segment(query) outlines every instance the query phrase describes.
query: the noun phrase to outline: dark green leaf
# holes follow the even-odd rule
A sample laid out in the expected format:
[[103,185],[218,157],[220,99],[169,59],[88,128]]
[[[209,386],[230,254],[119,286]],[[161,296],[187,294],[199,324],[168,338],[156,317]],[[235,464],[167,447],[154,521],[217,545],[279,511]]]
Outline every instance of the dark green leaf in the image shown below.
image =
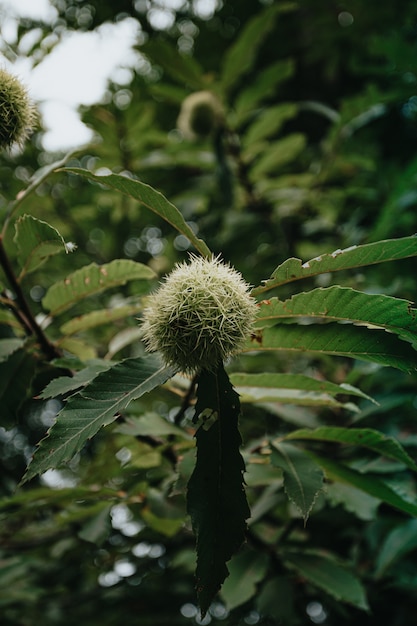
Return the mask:
[[363,610],[367,611],[369,608],[364,589],[359,579],[347,569],[342,566],[329,556],[322,554],[286,552],[284,558],[285,564],[295,570],[309,581],[313,585],[321,589],[338,600],[345,602]]
[[32,382],[35,372],[36,363],[32,355],[22,349],[14,352],[5,360],[0,363],[0,398],[1,408],[0,423],[3,427],[10,424],[14,426],[21,406],[26,399],[32,395]]
[[294,281],[324,273],[349,269],[416,256],[417,252],[417,236],[405,237],[405,238],[385,240],[374,243],[357,246],[352,246],[343,250],[337,250],[329,254],[324,254],[304,263],[300,259],[290,258],[275,269],[270,279],[266,280],[263,285],[252,290],[252,295],[257,295],[284,284]]
[[165,382],[174,372],[173,368],[162,367],[153,357],[128,359],[117,364],[110,369],[99,374],[79,393],[71,397],[58,416],[56,421],[49,431],[47,437],[41,441],[30,464],[24,477],[23,482],[27,481],[50,468],[55,468],[70,460],[84,446],[85,442],[96,434],[100,428],[112,422],[117,412],[126,408],[130,401],[139,397]]
[[381,365],[391,366],[407,372],[415,371],[417,364],[417,354],[409,344],[400,340],[394,335],[381,330],[371,330],[366,328],[334,323],[319,325],[283,325],[256,330],[244,351],[257,350],[279,350],[338,355],[377,363]]
[[199,420],[200,425],[196,433],[197,445],[197,456],[196,465],[188,485],[187,508],[191,518],[197,544],[197,592],[202,615],[206,613],[212,600],[228,574],[226,563],[238,549],[245,538],[246,520],[250,514],[243,485],[244,462],[239,450],[241,439],[238,427],[238,419],[240,411],[239,399],[232,386],[222,365],[216,372],[203,371],[198,378],[198,397],[195,412],[195,421]]
[[140,302],[136,304],[128,304],[98,311],[92,311],[83,315],[75,317],[62,325],[60,329],[63,334],[69,335],[99,326],[111,323],[111,322],[133,316],[142,310],[143,306]]
[[417,516],[417,504],[406,499],[400,495],[382,480],[371,475],[361,473],[356,470],[327,458],[318,455],[309,451],[308,454],[320,465],[327,475],[328,479],[338,481],[349,484],[388,504],[393,507],[413,516]]
[[141,45],[141,50],[151,61],[159,66],[178,83],[187,85],[191,88],[196,90],[204,88],[204,73],[202,68],[193,56],[181,54],[176,46],[172,45],[167,41],[165,41],[160,38],[156,39],[150,38],[147,42]]
[[85,523],[80,531],[79,530],[78,536],[85,541],[93,543],[99,546],[102,545],[109,535],[112,527],[111,525],[110,514],[112,506],[105,502],[100,502],[97,506],[97,512]]
[[248,22],[236,38],[234,43],[229,49],[222,63],[222,73],[221,80],[224,90],[231,91],[241,78],[245,74],[249,71],[254,63],[259,48],[268,34],[272,29],[279,14],[286,11],[291,10],[295,7],[295,3],[279,3],[271,6],[262,11]]
[[198,238],[190,227],[185,221],[179,210],[160,193],[148,185],[137,180],[121,175],[113,174],[101,176],[95,175],[88,170],[80,168],[65,168],[65,170],[84,177],[85,178],[110,187],[119,191],[135,199],[143,204],[152,211],[160,216],[188,239],[196,249],[204,256],[210,256],[211,253],[204,241]]
[[[307,399],[309,393],[312,400],[330,396],[333,397],[340,395],[351,395],[363,398],[373,402],[376,402],[360,390],[348,384],[343,384],[339,385],[328,381],[316,379],[301,374],[259,373],[252,374],[235,372],[230,375],[230,379],[233,385],[237,387],[240,395],[247,395],[257,397],[267,397],[270,390],[279,392],[286,391],[290,394],[292,392],[295,399],[303,396],[295,394],[299,391]],[[292,395],[288,395],[289,400]]]
[[280,467],[283,471],[284,481],[284,488],[289,498],[295,505],[302,515],[305,523],[323,486],[323,481],[324,477],[321,468],[302,450],[292,445],[275,442],[272,445],[271,461],[276,467]]
[[92,381],[100,372],[108,370],[114,365],[111,361],[103,360],[97,360],[92,362],[84,369],[77,372],[72,376],[60,376],[52,380],[38,396],[43,399],[52,398],[66,394],[71,391],[74,391],[84,386]]
[[410,551],[414,551],[417,547],[417,520],[412,519],[394,528],[388,535],[378,552],[376,566],[375,578],[379,578],[384,575],[387,570],[399,559]]
[[268,565],[267,555],[248,550],[234,556],[229,563],[229,569],[230,575],[225,581],[221,591],[221,595],[228,609],[232,609],[245,603],[256,594],[257,588],[257,584],[264,578]]
[[295,440],[293,439],[326,441],[346,444],[354,446],[362,446],[388,458],[396,460],[404,464],[412,470],[417,471],[417,466],[398,441],[375,430],[367,428],[366,429],[335,427],[321,427],[314,430],[303,429],[295,431],[285,436],[285,440]]
[[320,288],[294,295],[291,299],[283,301],[276,298],[261,302],[258,316],[255,326],[261,328],[274,325],[281,319],[290,318],[319,317],[328,320],[349,321],[353,323],[380,327],[388,330],[411,342],[417,342],[417,311],[409,301],[384,295],[368,294],[349,288],[335,286],[328,288]]

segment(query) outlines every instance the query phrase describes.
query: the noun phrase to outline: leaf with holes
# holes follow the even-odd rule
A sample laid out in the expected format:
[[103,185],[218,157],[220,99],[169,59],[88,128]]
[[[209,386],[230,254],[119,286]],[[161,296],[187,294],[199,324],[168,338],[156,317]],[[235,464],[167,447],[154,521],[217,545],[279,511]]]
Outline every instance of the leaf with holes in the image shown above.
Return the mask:
[[264,284],[252,290],[252,295],[258,295],[287,283],[320,274],[344,270],[417,256],[417,236],[404,237],[404,238],[385,240],[369,244],[354,246],[341,250],[336,250],[329,254],[324,254],[304,263],[300,259],[290,258],[276,268],[269,279],[263,282]]

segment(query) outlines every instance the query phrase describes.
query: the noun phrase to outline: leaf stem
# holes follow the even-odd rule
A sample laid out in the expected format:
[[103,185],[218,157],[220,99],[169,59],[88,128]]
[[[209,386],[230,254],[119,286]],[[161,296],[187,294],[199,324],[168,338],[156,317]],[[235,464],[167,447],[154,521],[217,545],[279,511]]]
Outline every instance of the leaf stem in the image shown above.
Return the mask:
[[43,352],[48,359],[53,359],[62,355],[57,347],[49,340],[37,322],[30,308],[23,291],[16,277],[4,247],[2,234],[0,236],[0,264],[12,290],[14,291],[19,308],[15,306],[10,306],[11,310],[22,326],[27,334],[31,334],[35,335]]

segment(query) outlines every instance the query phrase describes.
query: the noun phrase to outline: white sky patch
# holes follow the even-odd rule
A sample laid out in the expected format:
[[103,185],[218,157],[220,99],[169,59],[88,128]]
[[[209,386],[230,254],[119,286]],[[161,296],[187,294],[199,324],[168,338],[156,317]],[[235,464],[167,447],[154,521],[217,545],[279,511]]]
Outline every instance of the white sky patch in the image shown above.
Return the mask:
[[[46,132],[43,138],[43,147],[49,151],[65,151],[88,143],[92,138],[92,131],[81,122],[77,110],[80,105],[90,106],[101,101],[105,93],[109,78],[120,84],[131,77],[130,72],[124,72],[119,68],[133,68],[138,62],[138,53],[133,50],[133,46],[137,43],[140,27],[138,22],[132,18],[127,18],[119,22],[103,24],[94,31],[84,32],[70,31],[64,34],[60,43],[35,68],[31,59],[22,55],[11,64],[5,59],[0,59],[0,63],[18,76],[27,87],[30,95],[37,105],[41,114]],[[13,43],[16,37],[18,16],[26,16],[51,22],[56,16],[56,11],[47,0],[0,0],[0,9],[2,18],[1,32],[6,41]],[[32,35],[28,35],[28,50],[32,39],[37,39],[35,30]],[[20,50],[25,52],[25,41]]]

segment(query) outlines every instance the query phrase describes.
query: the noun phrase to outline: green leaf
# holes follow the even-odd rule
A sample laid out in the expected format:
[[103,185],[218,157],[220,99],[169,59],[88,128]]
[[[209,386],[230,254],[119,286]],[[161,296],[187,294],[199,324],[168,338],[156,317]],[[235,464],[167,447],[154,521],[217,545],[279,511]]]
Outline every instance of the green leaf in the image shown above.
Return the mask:
[[297,114],[298,108],[295,103],[283,103],[261,111],[261,113],[249,127],[243,138],[243,146],[248,147],[253,143],[267,138],[277,133],[281,128],[285,122],[293,117]]
[[117,427],[114,431],[135,437],[138,436],[145,436],[157,437],[175,435],[184,438],[190,438],[187,432],[171,423],[156,413],[149,412],[144,414],[139,417],[126,417],[123,424]]
[[326,441],[364,447],[388,458],[396,460],[405,465],[412,470],[417,471],[417,465],[411,458],[397,440],[392,437],[389,437],[375,430],[367,428],[320,427],[314,430],[302,429],[292,432],[285,436],[285,440],[311,440]]
[[80,168],[66,168],[62,171],[72,172],[85,178],[110,187],[123,193],[128,196],[133,198],[143,204],[166,221],[182,234],[187,237],[194,247],[199,252],[204,256],[210,256],[211,253],[204,241],[198,238],[190,227],[185,221],[179,210],[160,193],[148,185],[137,180],[121,175],[113,174],[101,176],[95,175],[88,170]]
[[269,143],[267,149],[262,151],[262,156],[256,160],[254,164],[251,168],[251,177],[254,181],[269,175],[275,175],[285,165],[292,161],[305,149],[306,141],[305,135],[298,133],[294,133],[282,139]]
[[131,400],[136,399],[165,382],[174,372],[173,368],[161,367],[159,362],[152,357],[127,359],[115,365],[110,369],[99,374],[79,393],[71,397],[59,414],[55,423],[48,432],[48,436],[41,441],[23,479],[23,483],[48,469],[55,468],[70,460],[84,446],[85,442],[96,434],[100,428],[111,423],[115,417],[116,413],[125,409]]
[[280,3],[271,6],[262,11],[257,15],[248,21],[236,38],[234,44],[230,46],[222,62],[222,67],[221,82],[224,90],[230,92],[244,75],[251,69],[254,63],[259,49],[266,37],[273,28],[278,14],[286,11],[291,10],[295,7],[295,3]]
[[74,391],[84,386],[89,383],[100,373],[109,369],[115,365],[110,362],[112,361],[104,360],[96,360],[92,362],[85,368],[77,372],[72,376],[60,376],[50,381],[43,391],[40,393],[39,398],[43,399],[54,398],[61,395],[64,395],[71,391]]
[[268,560],[267,555],[248,550],[234,556],[229,563],[229,569],[230,575],[225,581],[221,591],[221,595],[228,609],[230,610],[245,603],[257,593],[257,584],[264,578],[268,565]]
[[[240,91],[236,98],[233,121],[236,126],[238,126],[245,122],[248,116],[252,114],[254,109],[264,100],[275,93],[278,85],[292,76],[296,65],[292,59],[285,59],[276,62],[268,67],[251,80],[248,86]],[[249,145],[249,139],[244,137],[245,145]],[[291,104],[277,105],[279,106],[286,107],[294,106]],[[275,121],[270,120],[273,125]],[[266,115],[269,110],[265,110]]]
[[19,410],[24,401],[31,396],[32,390],[32,381],[35,374],[36,362],[32,355],[27,352],[22,348],[10,354],[8,358],[0,363],[0,397],[1,409],[0,424],[4,427],[8,425],[15,425]]
[[302,393],[307,400],[310,397],[319,401],[321,397],[334,397],[340,395],[351,395],[363,398],[376,403],[373,399],[360,390],[348,384],[343,384],[339,385],[328,381],[315,379],[307,376],[298,374],[262,373],[249,374],[235,372],[230,375],[230,379],[233,385],[238,388],[239,395],[257,397],[268,398],[269,389],[280,393],[287,390],[287,396],[290,401],[292,392],[295,398],[300,397]]
[[328,458],[323,457],[309,451],[308,454],[323,468],[329,480],[339,481],[353,486],[386,503],[395,508],[413,516],[417,516],[417,503],[409,501],[405,499],[395,491],[387,484],[378,478],[368,474],[363,474],[345,465],[336,462]]
[[337,286],[314,289],[308,292],[296,294],[288,300],[282,301],[276,298],[261,302],[255,326],[261,328],[276,324],[279,320],[289,318],[320,317],[329,320],[348,321],[353,323],[380,327],[390,331],[411,342],[417,342],[417,312],[409,301],[384,295],[367,294],[348,288]]
[[380,500],[351,485],[343,484],[339,483],[330,483],[326,485],[326,498],[332,506],[342,505],[345,510],[354,515],[359,519],[370,522],[375,519],[377,510],[381,503]]
[[171,45],[168,41],[163,40],[160,38],[156,39],[150,38],[148,41],[140,46],[140,50],[154,63],[160,66],[166,74],[170,76],[178,83],[187,85],[191,88],[196,90],[204,88],[205,84],[203,77],[204,73],[203,69],[193,56],[181,54],[176,46]]
[[292,258],[288,259],[274,270],[270,279],[266,280],[263,285],[251,290],[254,296],[290,282],[324,273],[349,269],[416,256],[417,252],[417,236],[412,236],[404,238],[385,240],[374,243],[357,246],[352,246],[343,250],[337,250],[329,254],[324,254],[304,263],[300,259]]
[[228,574],[226,563],[239,548],[245,538],[246,520],[250,515],[243,485],[244,462],[239,450],[241,439],[238,427],[238,419],[240,411],[239,397],[232,387],[222,364],[216,372],[202,371],[198,379],[198,390],[194,421],[200,420],[200,425],[196,433],[197,447],[196,466],[188,484],[187,509],[190,515],[197,542],[197,593],[202,614],[206,613],[212,600]]
[[54,284],[50,287],[42,301],[43,306],[50,311],[50,315],[57,315],[87,297],[116,286],[122,285],[131,280],[149,280],[155,277],[154,271],[146,265],[125,259],[117,259],[107,264],[99,265],[94,263],[77,270],[62,281]]
[[62,237],[57,230],[45,222],[35,218],[30,215],[24,215],[18,219],[15,225],[15,233],[14,242],[17,248],[18,256],[22,268],[19,278],[20,280],[27,274],[39,268],[48,258],[61,252],[68,252],[69,250]]
[[275,619],[277,624],[296,624],[297,622],[295,607],[295,599],[294,586],[288,575],[283,575],[271,578],[263,585],[261,591],[257,594],[256,601],[256,605],[260,613],[264,616],[269,616]]
[[319,494],[323,488],[323,473],[319,466],[302,450],[292,445],[280,443],[276,441],[272,443],[271,461],[274,466],[279,467],[283,470],[284,482],[284,488],[289,498],[294,504],[300,512],[306,524],[310,513]]
[[284,561],[286,565],[295,570],[313,585],[321,589],[339,601],[345,602],[365,611],[369,610],[364,588],[358,578],[347,569],[343,567],[330,556],[323,554],[289,552],[285,552]]
[[82,529],[78,532],[78,536],[85,541],[95,544],[99,546],[105,542],[109,535],[112,529],[110,516],[112,505],[110,505],[105,502],[101,502],[96,505],[97,512],[83,525]]
[[414,371],[417,366],[417,354],[409,344],[400,340],[396,336],[381,330],[370,330],[366,328],[334,323],[319,325],[283,325],[256,330],[244,350],[248,351],[253,350],[260,351],[279,350],[336,355],[373,362],[382,365],[395,367],[406,372]]
[[108,324],[111,322],[133,316],[143,309],[143,304],[139,303],[119,306],[113,308],[90,312],[84,315],[78,316],[63,324],[60,329],[63,334],[70,335],[102,325]]
[[399,559],[411,551],[414,551],[417,547],[417,520],[412,519],[396,527],[391,531],[378,551],[376,565],[375,577],[380,578],[385,575],[386,571]]
[[11,355],[22,347],[24,346],[25,340],[20,338],[9,338],[5,339],[0,339],[0,363],[8,359],[10,355]]

